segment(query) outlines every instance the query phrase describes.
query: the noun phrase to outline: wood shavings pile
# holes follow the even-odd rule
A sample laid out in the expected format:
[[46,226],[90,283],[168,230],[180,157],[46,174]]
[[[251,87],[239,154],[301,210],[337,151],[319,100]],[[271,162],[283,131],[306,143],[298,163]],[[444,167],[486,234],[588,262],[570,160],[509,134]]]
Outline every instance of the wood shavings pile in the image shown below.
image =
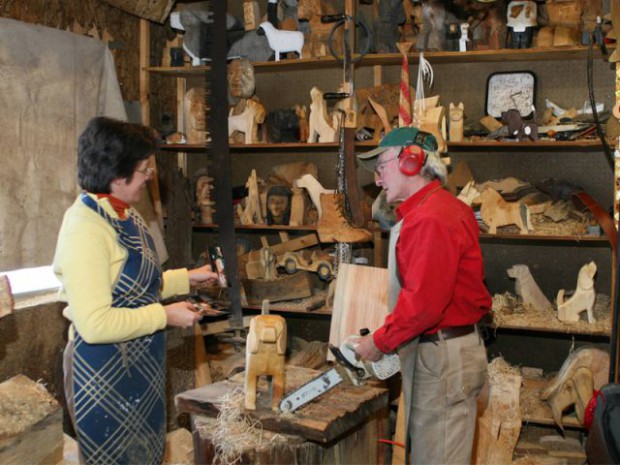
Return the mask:
[[59,409],[59,405],[42,384],[33,381],[22,375],[18,375],[0,385],[0,430],[0,438],[11,437],[21,433],[53,412]]
[[488,365],[488,376],[491,386],[498,385],[502,384],[504,379],[507,375],[517,376],[521,376],[520,370],[518,368],[511,365],[507,362],[501,356],[493,359]]
[[236,389],[221,397],[218,403],[219,413],[216,420],[215,429],[206,432],[211,435],[215,450],[213,462],[229,465],[241,463],[243,451],[258,449],[265,442],[273,443],[286,440],[279,435],[268,434],[266,439],[261,422],[244,413],[244,404],[245,396],[242,389]]
[[529,305],[524,305],[520,299],[509,292],[494,295],[492,305],[493,327],[518,327],[547,330],[566,333],[577,332],[581,334],[611,334],[611,302],[609,296],[597,293],[593,311],[596,319],[595,323],[588,323],[586,312],[582,313],[580,321],[573,323],[561,322],[557,317],[557,312],[556,308],[536,309]]

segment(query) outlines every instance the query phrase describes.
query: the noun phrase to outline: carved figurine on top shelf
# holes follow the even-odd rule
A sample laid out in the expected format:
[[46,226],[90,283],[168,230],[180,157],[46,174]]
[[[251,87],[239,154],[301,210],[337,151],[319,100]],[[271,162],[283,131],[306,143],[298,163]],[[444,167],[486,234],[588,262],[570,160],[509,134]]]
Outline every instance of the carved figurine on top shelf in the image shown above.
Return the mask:
[[[422,2],[415,2],[407,1],[402,3],[406,12],[405,13],[406,21],[399,26],[400,34],[398,42],[410,42],[415,46],[417,37],[419,36],[423,26],[423,21]],[[376,53],[380,53],[378,49]]]
[[528,207],[520,202],[506,202],[498,192],[491,188],[486,188],[482,192],[473,202],[473,204],[479,204],[481,217],[483,221],[488,227],[490,234],[496,234],[498,227],[509,225],[516,225],[519,229],[520,234],[527,234],[533,229],[530,218],[530,212]]
[[532,45],[533,34],[537,24],[537,9],[536,2],[532,0],[518,0],[509,2],[507,13],[507,25],[509,38],[508,43],[509,48],[516,49],[530,48]]
[[311,98],[309,121],[309,136],[308,141],[309,143],[322,142],[336,142],[336,132],[330,123],[328,118],[326,104],[323,98],[323,94],[317,87],[313,87],[310,92]]
[[[580,43],[580,26],[581,18],[584,8],[584,0],[548,0],[544,5],[548,18],[548,24],[541,28],[537,34],[536,47],[542,47],[576,45]],[[591,0],[585,0],[586,3]]]
[[206,125],[206,105],[204,88],[200,87],[194,87],[186,92],[184,99],[185,103],[186,139],[188,144],[204,144],[208,141],[209,137]]
[[422,11],[423,25],[420,34],[416,39],[415,49],[422,51],[441,51],[445,49],[446,27],[447,24],[458,22],[457,18],[451,13],[447,11],[442,1],[438,0],[429,0],[422,3]]
[[406,23],[407,19],[404,4],[410,2],[404,2],[401,0],[381,0],[378,4],[378,14],[373,24],[373,43],[376,53],[393,53],[397,52],[396,44],[398,40],[399,31],[397,26]]
[[531,305],[534,309],[540,311],[542,310],[553,309],[552,303],[547,299],[534,279],[528,266],[524,264],[516,264],[507,270],[508,276],[516,280],[515,287],[515,294],[520,297],[523,303],[527,305]]
[[458,51],[463,52],[471,50],[471,41],[469,38],[469,24],[465,22],[460,24],[460,31],[459,46]]
[[449,104],[449,142],[459,142],[463,141],[464,108],[464,105],[461,101],[457,106],[452,103]]
[[209,176],[205,170],[199,170],[196,175],[195,187],[196,205],[200,213],[200,221],[204,224],[209,224],[213,223],[213,216],[215,212],[215,203],[211,198],[211,192],[213,189],[213,178]]
[[275,62],[280,61],[280,54],[290,52],[296,52],[302,59],[302,50],[304,42],[304,37],[302,32],[298,31],[285,31],[277,29],[269,22],[265,20],[257,30],[257,35],[266,35],[270,48],[275,52]]
[[459,22],[452,22],[447,24],[446,39],[446,46],[445,51],[459,51],[459,42],[461,35]]
[[470,28],[474,44],[474,50],[494,50],[501,49],[505,47],[507,31],[506,26],[506,16],[502,2],[496,2],[487,8],[478,12],[478,15],[472,20]]
[[285,186],[273,186],[268,191],[266,201],[266,207],[267,211],[266,218],[266,223],[269,225],[288,225],[289,223],[291,212],[291,200],[292,194],[291,189]]
[[600,390],[608,381],[610,362],[609,353],[605,350],[585,345],[572,351],[562,365],[558,373],[540,393],[540,399],[549,403],[555,423],[563,430],[564,428],[562,419],[564,411],[573,406],[578,421],[583,425],[585,417],[586,408],[593,395],[594,390]]
[[592,261],[580,268],[577,281],[577,287],[574,293],[568,300],[564,300],[565,289],[559,289],[556,301],[558,308],[558,320],[570,323],[578,322],[580,313],[586,310],[589,324],[596,321],[593,310],[596,294],[594,287],[594,279],[597,269],[596,264]]
[[[325,15],[332,15],[337,13],[332,1],[325,0],[298,0],[298,4],[297,11],[299,20],[306,21],[310,29],[304,48],[304,56],[320,57],[328,55],[328,41],[332,30],[333,24],[329,23],[323,23],[320,18]],[[332,42],[335,44],[341,44],[340,32],[336,32]],[[339,49],[337,53],[341,52]]]
[[278,315],[269,315],[266,308],[263,314],[256,316],[251,319],[247,338],[246,349],[245,378],[245,408],[249,410],[256,410],[256,405],[258,378],[262,376],[270,376],[271,390],[271,409],[276,412],[284,393],[285,381],[285,357],[287,338],[287,328],[285,319]]

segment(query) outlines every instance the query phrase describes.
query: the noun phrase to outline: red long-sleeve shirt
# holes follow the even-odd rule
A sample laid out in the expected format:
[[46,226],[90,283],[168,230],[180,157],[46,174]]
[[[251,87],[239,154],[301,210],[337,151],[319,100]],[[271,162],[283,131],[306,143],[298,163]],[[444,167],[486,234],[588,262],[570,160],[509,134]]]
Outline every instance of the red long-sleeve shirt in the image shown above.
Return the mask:
[[435,180],[405,200],[396,211],[403,221],[396,249],[396,255],[402,288],[393,312],[386,318],[384,325],[375,332],[373,337],[376,346],[383,352],[391,352],[404,343],[422,334],[432,334],[445,327],[460,326],[477,323],[491,308],[491,297],[483,282],[484,266],[478,239],[478,226],[471,208],[440,187],[439,181]]

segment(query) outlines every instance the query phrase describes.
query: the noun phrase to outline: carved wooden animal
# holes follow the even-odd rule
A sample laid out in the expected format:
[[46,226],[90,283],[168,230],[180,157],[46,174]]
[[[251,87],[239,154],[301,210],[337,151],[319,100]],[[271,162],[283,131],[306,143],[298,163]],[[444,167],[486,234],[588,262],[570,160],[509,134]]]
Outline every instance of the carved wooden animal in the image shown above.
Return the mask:
[[333,194],[335,190],[324,188],[316,178],[310,174],[306,174],[295,180],[295,187],[301,188],[305,188],[307,190],[312,202],[317,209],[318,215],[320,219],[322,215],[321,198],[321,194]]
[[322,142],[334,142],[336,139],[336,133],[334,129],[330,124],[328,119],[326,105],[323,99],[323,94],[317,87],[313,87],[310,92],[311,98],[309,121],[309,132],[308,143]]
[[457,106],[452,103],[449,104],[449,140],[452,142],[459,142],[463,140],[464,109],[464,105],[461,101]]
[[476,188],[475,181],[469,181],[463,188],[457,196],[458,199],[462,201],[467,205],[471,206],[473,201],[481,194]]
[[529,208],[525,205],[519,202],[506,202],[497,191],[487,187],[473,202],[481,205],[480,210],[482,219],[489,228],[489,233],[495,234],[498,227],[515,224],[519,229],[520,234],[526,234],[533,229],[531,224]]
[[252,171],[245,186],[248,188],[248,195],[246,199],[245,209],[239,204],[237,204],[237,210],[240,218],[241,224],[245,225],[252,224],[264,224],[259,193],[257,176],[255,170]]
[[276,279],[276,256],[273,250],[269,247],[264,247],[260,249],[260,260],[264,273],[262,279],[268,281],[272,281]]
[[515,294],[520,297],[524,304],[530,304],[534,309],[539,310],[552,309],[553,305],[545,296],[535,281],[527,265],[521,264],[517,264],[508,269],[507,272],[508,276],[516,280],[515,287]]
[[287,331],[285,319],[278,315],[259,315],[251,318],[246,347],[245,382],[245,409],[256,410],[257,381],[260,376],[271,376],[272,407],[273,412],[277,410],[284,393],[285,381],[285,356],[287,337]]
[[586,309],[589,323],[593,323],[596,321],[593,312],[593,310],[596,294],[594,287],[594,277],[597,270],[597,265],[592,261],[580,268],[577,281],[577,287],[574,294],[568,300],[564,300],[565,289],[560,289],[557,296],[556,301],[558,308],[558,320],[566,322],[578,322],[580,313]]
[[266,21],[260,24],[260,26],[257,30],[257,35],[266,35],[270,48],[275,52],[275,61],[280,61],[280,53],[295,52],[302,58],[302,50],[304,42],[304,36],[302,32],[298,31],[287,31],[276,29],[270,22]]
[[307,109],[305,105],[295,105],[294,109],[299,121],[299,141],[307,141],[309,137],[309,127],[308,114]]
[[576,416],[583,425],[585,408],[590,400],[594,389],[598,390],[608,382],[610,359],[608,352],[594,347],[582,346],[570,353],[558,373],[540,393],[540,398],[550,403],[555,423],[563,430],[562,416],[564,411],[570,406],[574,405]]
[[538,128],[537,124],[533,122],[525,123],[517,109],[511,109],[504,112],[502,112],[502,121],[507,127],[509,137],[515,138],[519,141],[527,140],[536,141],[538,140]]
[[[331,1],[325,0],[298,0],[297,5],[298,20],[307,20],[310,31],[304,49],[305,56],[309,55],[315,57],[326,56],[328,53],[328,44],[329,38],[333,25],[332,23],[323,23],[320,18],[325,15],[331,15],[337,13],[336,7]],[[341,35],[338,31],[333,38],[334,44],[341,44]],[[336,47],[337,54],[341,52],[340,47]]]
[[245,136],[244,140],[245,144],[249,144],[258,142],[257,133],[258,135],[258,126],[259,122],[264,122],[266,113],[264,106],[258,102],[250,99],[246,103],[246,108],[241,114],[233,115],[233,110],[232,108],[228,120],[228,132],[229,138],[236,131],[242,132]]
[[447,152],[446,137],[446,120],[444,107],[439,105],[439,95],[413,101],[413,109],[414,113],[413,117],[414,125],[420,129],[434,135],[438,145],[438,152]]

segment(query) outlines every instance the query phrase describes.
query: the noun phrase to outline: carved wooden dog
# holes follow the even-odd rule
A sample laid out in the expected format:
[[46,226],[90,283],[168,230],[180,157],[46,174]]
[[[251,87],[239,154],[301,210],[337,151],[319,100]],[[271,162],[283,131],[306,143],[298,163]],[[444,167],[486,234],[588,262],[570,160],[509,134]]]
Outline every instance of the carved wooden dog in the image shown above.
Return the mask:
[[577,287],[573,295],[568,300],[564,300],[565,289],[560,289],[557,295],[556,302],[558,309],[558,320],[566,322],[578,322],[580,313],[586,309],[589,323],[593,323],[596,321],[593,313],[593,309],[596,295],[594,287],[594,277],[597,270],[597,265],[592,261],[580,268],[577,281]]
[[527,265],[523,264],[517,264],[506,270],[509,277],[516,279],[515,290],[516,295],[520,297],[524,304],[530,304],[535,310],[541,310],[553,308],[552,304],[545,296],[535,281]]
[[308,142],[310,143],[321,142],[335,142],[335,131],[328,121],[326,105],[323,98],[323,94],[317,87],[313,87],[310,92],[311,98],[309,121],[309,133]]
[[229,138],[236,131],[242,132],[245,136],[244,140],[245,144],[249,144],[258,142],[257,138],[258,130],[258,124],[264,122],[266,113],[264,106],[259,102],[250,99],[246,103],[246,108],[241,114],[233,115],[233,110],[232,108],[228,120],[228,132]]
[[449,106],[449,140],[452,142],[458,142],[463,140],[464,126],[464,105],[462,102],[457,105],[450,103]]
[[297,188],[304,188],[307,190],[312,202],[317,209],[318,215],[320,219],[322,215],[321,194],[333,194],[335,190],[324,188],[320,183],[313,175],[309,174],[305,174],[293,182]]
[[251,319],[246,346],[245,383],[245,409],[256,410],[256,396],[258,377],[265,376],[271,376],[272,410],[277,411],[284,393],[285,381],[285,356],[287,337],[287,331],[285,319],[278,315],[258,315]]
[[489,228],[489,233],[496,234],[497,227],[514,224],[519,228],[520,234],[528,234],[529,230],[533,229],[531,224],[529,207],[519,202],[506,202],[497,191],[487,187],[473,202],[481,205],[480,210],[482,219]]

